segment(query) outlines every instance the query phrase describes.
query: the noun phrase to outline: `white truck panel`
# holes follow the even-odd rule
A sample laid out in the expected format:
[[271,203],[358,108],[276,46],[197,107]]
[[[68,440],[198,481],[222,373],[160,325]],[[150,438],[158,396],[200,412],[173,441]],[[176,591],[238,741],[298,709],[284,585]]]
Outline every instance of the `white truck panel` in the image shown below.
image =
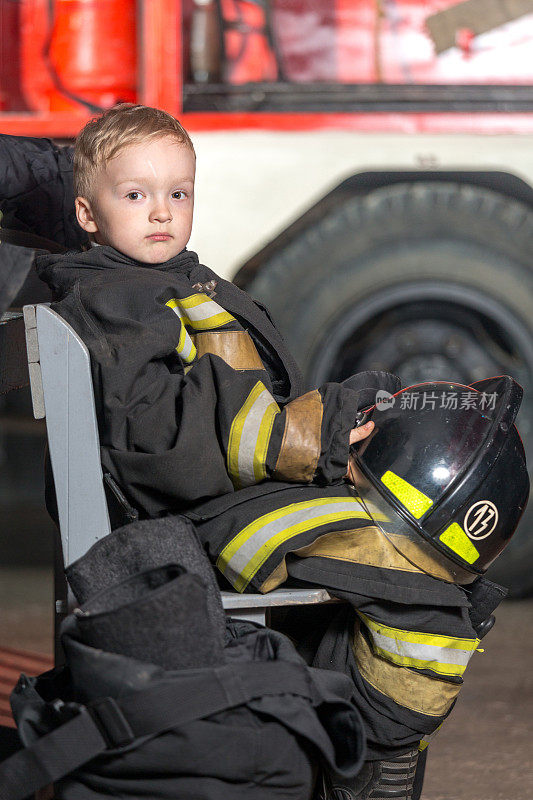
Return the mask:
[[200,259],[224,277],[232,278],[241,265],[326,194],[351,175],[370,170],[409,170],[426,168],[448,170],[498,170],[510,172],[533,186],[533,135],[401,134],[366,134],[337,131],[288,132],[252,131],[206,132],[192,134],[198,158],[194,225],[189,247],[199,253]]

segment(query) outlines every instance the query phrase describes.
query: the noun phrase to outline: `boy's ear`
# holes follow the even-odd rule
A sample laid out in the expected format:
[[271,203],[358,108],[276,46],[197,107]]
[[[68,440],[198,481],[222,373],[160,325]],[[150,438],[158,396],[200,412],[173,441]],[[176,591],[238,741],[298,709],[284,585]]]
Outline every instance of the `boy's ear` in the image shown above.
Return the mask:
[[80,197],[75,198],[75,205],[77,220],[82,229],[89,233],[94,233],[98,232],[98,227],[93,214],[90,202],[86,198]]

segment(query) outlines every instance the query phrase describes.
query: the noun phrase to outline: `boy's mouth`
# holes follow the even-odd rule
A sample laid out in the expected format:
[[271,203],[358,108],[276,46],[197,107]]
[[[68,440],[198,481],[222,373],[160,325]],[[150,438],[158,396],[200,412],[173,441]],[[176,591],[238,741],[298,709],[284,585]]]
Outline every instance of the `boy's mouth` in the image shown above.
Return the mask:
[[157,234],[152,234],[146,237],[147,238],[152,241],[166,241],[172,238],[171,234],[165,233],[155,233]]

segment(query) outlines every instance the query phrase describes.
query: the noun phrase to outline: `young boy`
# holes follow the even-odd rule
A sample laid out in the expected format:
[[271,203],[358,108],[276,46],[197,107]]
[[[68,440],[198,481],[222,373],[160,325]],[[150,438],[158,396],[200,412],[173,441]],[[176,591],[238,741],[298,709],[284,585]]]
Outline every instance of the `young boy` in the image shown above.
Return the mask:
[[[422,632],[429,644],[446,639],[451,654],[459,640],[471,654],[478,641],[468,610],[476,595],[415,568],[381,537],[378,548],[372,542],[379,533],[345,481],[350,444],[367,437],[374,423],[354,428],[361,397],[350,385],[330,384],[302,394],[301,374],[263,306],[201,264],[195,254],[186,250],[193,220],[195,156],[190,138],[174,117],[155,109],[125,104],[88,123],[77,138],[74,163],[77,219],[94,243],[90,250],[38,257],[39,275],[54,289],[56,310],[81,334],[91,354],[103,465],[144,518],[184,512],[195,523],[212,561],[237,591],[271,591],[291,576],[331,588],[361,613],[361,631],[370,620],[385,622],[390,629]],[[343,606],[316,630],[314,664],[343,670],[352,676],[359,708],[367,727],[369,760],[363,778],[354,786],[330,786],[328,798],[379,798],[383,785],[391,787],[384,760],[399,759],[392,768],[394,788],[410,799],[418,745],[439,726],[451,708],[462,683],[460,670],[450,677],[432,672],[431,660],[409,668],[375,654],[360,631],[351,607]],[[357,388],[399,389],[393,376],[372,375],[370,383],[353,382]],[[488,615],[502,594],[483,588],[483,611]]]

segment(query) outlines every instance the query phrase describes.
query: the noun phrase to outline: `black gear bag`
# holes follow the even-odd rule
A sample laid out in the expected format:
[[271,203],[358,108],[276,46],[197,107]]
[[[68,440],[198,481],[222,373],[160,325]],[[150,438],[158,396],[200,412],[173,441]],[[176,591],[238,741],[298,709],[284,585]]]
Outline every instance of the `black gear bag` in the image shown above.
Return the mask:
[[225,650],[226,664],[216,668],[169,671],[122,656],[87,647],[71,636],[75,621],[69,617],[63,637],[69,666],[30,679],[22,676],[11,698],[20,736],[26,747],[0,765],[0,800],[21,800],[45,785],[54,783],[56,800],[94,800],[105,797],[221,800],[231,795],[232,799],[310,798],[319,760],[326,768],[351,777],[358,772],[365,752],[361,720],[350,700],[350,680],[341,674],[307,667],[282,635],[244,622],[231,625],[235,637]]
[[251,623],[225,620],[212,570],[189,522],[178,517],[134,524],[117,530],[94,545],[83,558],[68,567],[67,575],[81,605],[63,624],[61,638],[67,664],[33,679],[22,676],[10,699],[23,749],[0,764],[0,800],[22,800],[44,786],[54,784],[54,800],[100,800],[107,797],[140,800],[275,800],[310,800],[319,765],[347,777],[357,775],[364,757],[365,743],[362,720],[352,701],[353,683],[341,673],[308,667],[284,635]]

